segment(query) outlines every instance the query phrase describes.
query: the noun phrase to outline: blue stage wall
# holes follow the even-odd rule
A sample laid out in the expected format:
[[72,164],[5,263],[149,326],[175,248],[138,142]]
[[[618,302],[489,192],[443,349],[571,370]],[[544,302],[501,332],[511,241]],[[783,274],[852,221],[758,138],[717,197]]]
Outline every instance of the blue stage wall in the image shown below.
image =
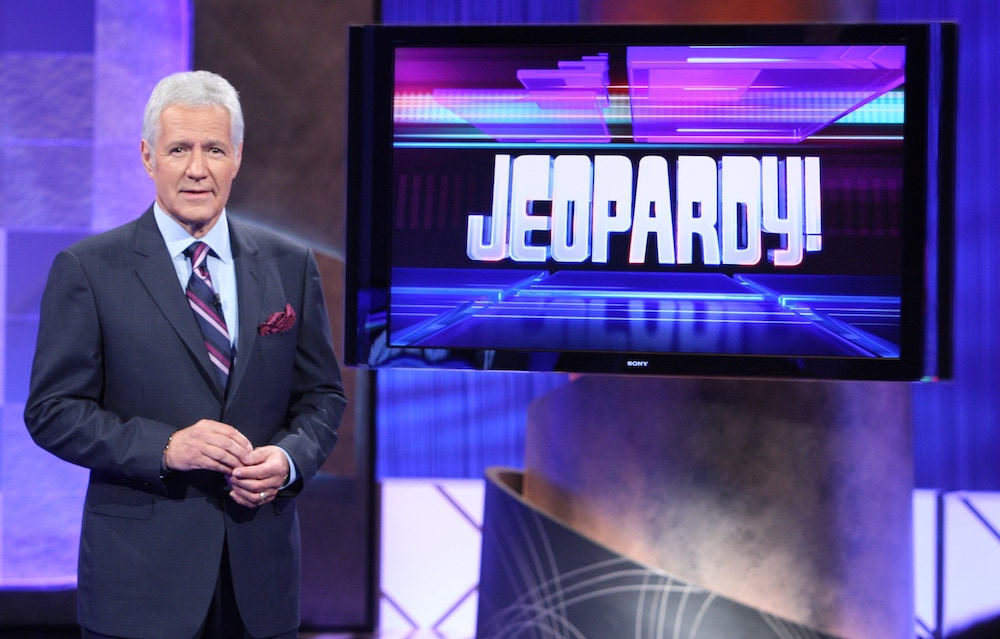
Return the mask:
[[[1000,28],[1000,3],[977,0],[879,0],[880,21],[954,20],[960,24],[959,114],[957,131],[956,206],[955,376],[951,382],[914,385],[915,484],[918,488],[1000,490],[1000,465],[994,461],[1000,448],[1000,409],[996,397],[1000,384],[1000,323],[996,319],[1000,300],[1000,218],[995,212],[1000,204],[1000,164],[992,158],[1000,143],[1000,128],[995,113],[1000,94],[1000,45],[994,35]],[[440,376],[420,405],[404,404],[412,377],[396,371],[380,372],[379,467],[380,476],[481,476],[482,468],[467,464],[469,449],[458,446],[464,428],[486,429],[486,421],[476,417],[481,407],[507,404],[515,412],[531,397],[506,388],[503,372],[471,396],[461,374],[424,373]],[[538,5],[545,4],[545,21],[577,22],[578,3],[574,0],[540,3],[514,0],[483,3],[476,0],[382,0],[384,23],[509,23],[543,21]],[[424,418],[429,414],[450,414],[470,410],[472,419],[435,421]],[[522,437],[516,428],[482,440],[484,445],[504,445],[496,440]],[[511,459],[509,465],[520,466],[520,459]]]

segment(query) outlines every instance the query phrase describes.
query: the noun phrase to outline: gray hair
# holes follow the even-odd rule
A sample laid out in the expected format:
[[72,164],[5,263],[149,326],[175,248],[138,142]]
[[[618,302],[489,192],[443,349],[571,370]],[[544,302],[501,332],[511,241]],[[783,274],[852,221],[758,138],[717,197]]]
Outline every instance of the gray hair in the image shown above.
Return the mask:
[[151,147],[155,147],[160,131],[160,117],[166,108],[173,105],[180,105],[192,107],[205,107],[220,106],[229,113],[231,122],[231,135],[233,144],[237,146],[243,142],[244,128],[244,119],[237,91],[227,80],[217,74],[206,71],[191,71],[172,74],[161,80],[153,90],[147,103],[143,120],[142,137]]

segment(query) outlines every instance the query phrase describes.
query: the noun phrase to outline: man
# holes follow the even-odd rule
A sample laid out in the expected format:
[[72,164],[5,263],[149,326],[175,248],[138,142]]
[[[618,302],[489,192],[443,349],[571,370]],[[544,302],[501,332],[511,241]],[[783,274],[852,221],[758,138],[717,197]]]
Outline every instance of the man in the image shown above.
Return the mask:
[[79,567],[78,616],[85,637],[189,638],[194,637],[296,637],[299,620],[299,531],[294,499],[330,454],[346,402],[315,259],[306,247],[227,217],[225,205],[242,158],[243,118],[237,93],[225,79],[205,71],[171,75],[157,84],[146,107],[141,145],[142,161],[155,186],[155,202],[139,219],[77,243],[56,256],[45,290],[25,422],[35,442],[55,455],[91,470],[82,525]]

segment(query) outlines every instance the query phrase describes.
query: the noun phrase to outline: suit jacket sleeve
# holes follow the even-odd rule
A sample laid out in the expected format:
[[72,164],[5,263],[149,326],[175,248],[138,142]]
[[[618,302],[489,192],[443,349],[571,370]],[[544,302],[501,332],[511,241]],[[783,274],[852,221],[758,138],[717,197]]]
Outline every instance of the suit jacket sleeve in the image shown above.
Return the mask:
[[103,338],[96,297],[89,276],[74,253],[66,249],[57,256],[52,266],[42,300],[39,333],[25,413],[25,422],[31,435],[41,447],[69,462],[128,480],[136,481],[155,487],[159,485],[160,462],[163,449],[175,426],[139,416],[125,420],[102,407],[104,388]]
[[337,429],[346,405],[346,399],[336,358],[334,354],[332,336],[318,268],[312,253],[308,251],[302,283],[303,289],[294,366],[291,397],[288,410],[286,427],[275,434],[269,443],[282,447],[291,457],[298,473],[298,480],[282,494],[294,494],[316,474],[330,453],[337,439]]

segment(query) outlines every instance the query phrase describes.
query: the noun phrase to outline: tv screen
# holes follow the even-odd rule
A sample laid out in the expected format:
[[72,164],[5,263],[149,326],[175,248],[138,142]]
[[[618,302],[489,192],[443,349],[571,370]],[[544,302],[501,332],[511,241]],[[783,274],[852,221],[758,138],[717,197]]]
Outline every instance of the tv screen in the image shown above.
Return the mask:
[[350,28],[347,198],[348,242],[345,360],[351,365],[681,375],[907,380],[933,379],[950,375],[951,186],[956,28],[952,23],[783,25],[360,26]]

